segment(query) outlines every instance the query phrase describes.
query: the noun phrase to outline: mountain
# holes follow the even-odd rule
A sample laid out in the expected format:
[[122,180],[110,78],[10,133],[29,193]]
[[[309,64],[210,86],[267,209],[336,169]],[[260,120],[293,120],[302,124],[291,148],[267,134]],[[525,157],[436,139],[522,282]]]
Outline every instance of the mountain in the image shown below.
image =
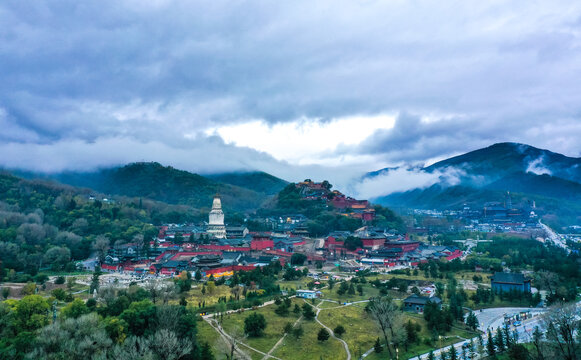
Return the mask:
[[288,182],[267,173],[256,171],[258,172],[226,173],[204,175],[208,178],[223,183],[233,185],[269,195],[274,195],[279,193],[288,183]]
[[[508,190],[511,194],[514,203],[529,204],[535,201],[539,211],[551,218],[557,218],[561,225],[581,222],[581,158],[568,157],[557,153],[523,144],[513,143],[501,143],[438,162],[430,166],[415,170],[423,173],[439,175],[439,181],[429,187],[418,188],[403,192],[395,192],[372,200],[380,204],[389,206],[432,209],[460,209],[466,204],[479,209],[485,202],[502,202]],[[394,169],[383,169],[365,175],[370,178],[387,174]]]
[[154,162],[142,162],[90,172],[67,172],[47,175],[21,172],[16,174],[28,178],[37,178],[52,179],[64,184],[92,189],[101,193],[146,198],[172,204],[181,204],[188,205],[198,208],[209,208],[212,203],[212,199],[215,194],[220,194],[225,211],[249,211],[258,209],[262,203],[272,197],[273,191],[278,187],[282,188],[286,182],[268,174],[260,172],[251,173],[213,175],[207,177],[177,169]]
[[491,146],[438,162],[424,169],[428,172],[438,170],[442,171],[448,168],[462,169],[470,176],[484,176],[490,179],[501,178],[512,173],[531,173],[539,175],[546,174],[576,182],[581,182],[581,158],[575,158],[569,157],[543,149],[539,149],[528,145],[516,143],[499,143]]

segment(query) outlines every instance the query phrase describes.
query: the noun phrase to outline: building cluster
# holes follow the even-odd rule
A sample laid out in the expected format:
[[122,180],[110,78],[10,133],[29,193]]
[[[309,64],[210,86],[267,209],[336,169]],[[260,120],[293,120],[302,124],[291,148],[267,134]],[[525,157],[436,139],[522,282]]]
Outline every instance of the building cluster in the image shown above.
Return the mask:
[[326,181],[318,183],[306,178],[306,180],[295,185],[300,192],[302,199],[314,201],[321,201],[341,212],[342,215],[367,221],[372,221],[375,217],[375,209],[371,205],[368,200],[358,200],[343,194],[340,191],[336,190],[331,191],[331,185]]
[[[433,260],[439,260],[443,258],[450,260],[459,258],[464,254],[459,249],[453,246],[432,246],[419,241],[414,241],[400,235],[392,233],[387,233],[384,231],[367,227],[364,227],[352,233],[348,232],[334,232],[325,238],[324,248],[327,258],[338,259],[352,258],[356,260],[362,264],[376,267],[409,266],[415,266]],[[347,248],[346,243],[349,237],[358,237],[361,241],[361,247],[354,249]]]
[[246,271],[278,261],[283,265],[287,262],[295,250],[306,244],[304,237],[295,235],[291,232],[285,233],[272,232],[250,233],[245,226],[225,226],[220,198],[215,196],[208,223],[201,225],[167,225],[161,226],[156,240],[142,244],[131,243],[115,246],[110,249],[101,268],[105,271],[115,271],[132,272],[138,274],[154,274],[170,276],[178,274],[182,271],[198,272],[207,277],[218,277],[232,275],[234,271]]
[[[251,232],[244,226],[225,226],[220,198],[216,196],[213,200],[208,222],[200,225],[182,225],[168,224],[160,227],[157,239],[147,242],[117,245],[110,249],[101,267],[104,271],[120,271],[154,275],[172,276],[184,271],[199,272],[206,277],[218,277],[232,275],[234,271],[245,271],[277,261],[284,265],[297,252],[304,254],[308,263],[322,262],[355,261],[351,263],[355,268],[363,266],[388,267],[399,265],[416,266],[423,262],[444,258],[451,260],[461,256],[462,252],[456,248],[443,246],[430,246],[418,241],[413,241],[392,231],[365,226],[353,232],[332,232],[322,240],[311,239],[301,231],[307,220],[303,215],[288,215],[273,219],[276,230],[261,232]],[[305,192],[305,196],[329,196],[328,186],[323,183],[304,182],[301,186],[311,189]],[[369,206],[366,201],[344,199],[339,192],[332,194],[334,200],[339,195],[339,207],[348,203],[350,207],[359,204]],[[355,248],[346,242],[354,240],[357,245]]]
[[[462,210],[445,210],[441,211],[433,210],[423,210],[417,209],[413,210],[414,215],[423,217],[435,220],[425,222],[421,225],[412,227],[408,230],[409,233],[422,234],[428,234],[459,231],[475,231],[487,233],[499,233],[528,238],[533,237],[542,236],[544,232],[540,225],[535,202],[531,201],[521,206],[514,206],[510,195],[507,191],[503,202],[494,201],[485,203],[483,207],[479,209],[473,209],[465,204]],[[441,219],[443,221],[435,221]]]

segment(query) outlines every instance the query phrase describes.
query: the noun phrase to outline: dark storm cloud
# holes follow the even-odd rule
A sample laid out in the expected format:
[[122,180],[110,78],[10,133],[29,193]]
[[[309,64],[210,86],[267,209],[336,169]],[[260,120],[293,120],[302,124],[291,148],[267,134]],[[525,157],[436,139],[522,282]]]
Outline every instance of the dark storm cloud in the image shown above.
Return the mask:
[[[0,4],[0,124],[5,131],[0,136],[0,146],[10,150],[19,166],[48,166],[23,153],[54,149],[63,167],[80,167],[81,155],[89,157],[96,150],[123,139],[135,147],[126,158],[120,151],[103,157],[110,163],[151,157],[147,147],[167,150],[157,155],[162,163],[171,163],[177,150],[203,155],[205,147],[226,154],[231,168],[261,166],[267,171],[287,166],[258,151],[234,148],[203,137],[204,130],[221,125],[258,119],[269,123],[302,119],[330,119],[353,115],[400,114],[394,130],[380,130],[359,146],[339,148],[338,153],[372,154],[391,162],[424,160],[485,146],[495,141],[520,141],[573,155],[578,154],[579,118],[581,111],[581,5],[567,1],[477,3],[473,2],[394,2],[374,1],[344,2],[190,1],[85,1],[62,0],[46,2],[7,1]],[[192,162],[205,169],[223,167],[202,156]]]

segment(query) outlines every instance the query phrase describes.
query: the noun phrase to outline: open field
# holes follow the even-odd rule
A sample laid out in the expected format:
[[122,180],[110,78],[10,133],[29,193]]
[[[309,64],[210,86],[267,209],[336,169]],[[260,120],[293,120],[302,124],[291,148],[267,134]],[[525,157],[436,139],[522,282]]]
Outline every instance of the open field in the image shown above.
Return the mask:
[[331,337],[327,341],[321,342],[317,340],[317,333],[322,328],[317,322],[302,320],[300,324],[304,330],[304,334],[300,339],[295,339],[292,335],[285,337],[284,341],[275,351],[273,355],[285,360],[306,360],[317,359],[342,360],[347,358],[343,345],[339,341]]
[[[355,304],[350,306],[345,306],[340,308],[321,310],[319,316],[319,320],[331,328],[341,325],[346,329],[346,333],[342,337],[348,344],[353,357],[357,358],[363,353],[372,348],[375,341],[379,336],[382,341],[382,336],[371,316],[365,313],[364,309],[354,305],[360,305],[364,306],[366,304]],[[406,319],[415,322],[421,326],[421,330],[419,334],[420,341],[412,345],[407,349],[399,349],[399,354],[400,358],[404,359],[427,352],[431,349],[441,346],[438,341],[431,346],[425,343],[424,339],[430,339],[432,335],[427,328],[426,323],[421,315],[405,313]],[[460,328],[454,328],[449,333],[444,336],[441,342],[442,346],[449,345],[470,337],[476,336],[476,334]],[[387,351],[379,355],[375,354],[367,359],[383,359],[387,356]]]
[[[352,302],[356,301],[367,300],[372,297],[379,296],[379,290],[374,287],[371,284],[367,283],[365,284],[361,284],[363,287],[363,294],[361,297],[357,291],[356,291],[354,295],[350,295],[346,293],[342,295],[337,294],[337,289],[338,291],[340,285],[336,283],[332,290],[327,288],[322,290],[323,295],[323,299],[340,301],[341,303],[346,302]],[[354,284],[355,288],[356,288],[358,284]]]
[[346,306],[338,308],[325,310],[321,310],[318,318],[323,323],[333,329],[338,325],[342,325],[347,331],[341,338],[346,341],[353,357],[358,358],[359,355],[372,347],[377,337],[378,331],[373,319],[360,307],[350,306]]
[[244,330],[244,321],[247,316],[254,312],[264,315],[267,325],[264,335],[258,338],[247,338],[244,342],[260,351],[267,352],[273,347],[283,334],[283,327],[287,322],[294,323],[300,315],[295,315],[292,311],[295,303],[301,305],[303,304],[294,298],[291,307],[291,311],[288,316],[282,317],[274,313],[277,305],[266,306],[255,310],[251,310],[240,313],[234,313],[226,315],[224,317],[222,326],[227,333],[230,334],[234,332],[238,332],[242,333]]

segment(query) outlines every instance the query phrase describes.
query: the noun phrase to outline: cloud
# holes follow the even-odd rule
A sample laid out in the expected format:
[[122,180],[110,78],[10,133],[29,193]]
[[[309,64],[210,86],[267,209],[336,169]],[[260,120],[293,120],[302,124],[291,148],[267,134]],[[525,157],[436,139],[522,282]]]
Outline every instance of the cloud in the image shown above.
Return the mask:
[[552,175],[552,174],[551,170],[544,166],[544,157],[540,157],[530,162],[526,170],[526,172],[530,172],[535,174],[537,175],[541,175],[545,174]]
[[418,188],[422,189],[428,187],[437,183],[444,186],[452,186],[460,184],[460,178],[466,175],[464,171],[454,168],[447,168],[443,171],[427,172],[419,168],[408,168],[400,167],[380,172],[380,173],[374,176],[367,176],[350,185],[356,195],[363,198],[375,198],[387,195],[396,192],[403,192]]
[[[487,3],[372,1],[265,2],[227,1],[146,1],[125,0],[85,1],[64,0],[48,2],[1,2],[0,68],[3,76],[0,85],[0,147],[4,164],[50,171],[117,164],[132,160],[156,160],[166,164],[184,163],[184,168],[196,171],[220,171],[252,168],[296,177],[311,171],[342,184],[363,172],[395,164],[430,162],[502,141],[518,141],[575,156],[579,155],[578,139],[581,135],[581,34],[580,30],[581,4],[564,0],[529,3]],[[358,118],[357,135],[351,126],[312,139],[311,133],[299,134],[301,126],[313,133],[348,118]],[[399,114],[396,120],[377,125],[375,118]],[[264,131],[235,132],[257,123]],[[278,139],[301,144],[297,152]],[[273,131],[279,128],[290,129],[286,134]],[[346,133],[352,132],[352,143]]]

